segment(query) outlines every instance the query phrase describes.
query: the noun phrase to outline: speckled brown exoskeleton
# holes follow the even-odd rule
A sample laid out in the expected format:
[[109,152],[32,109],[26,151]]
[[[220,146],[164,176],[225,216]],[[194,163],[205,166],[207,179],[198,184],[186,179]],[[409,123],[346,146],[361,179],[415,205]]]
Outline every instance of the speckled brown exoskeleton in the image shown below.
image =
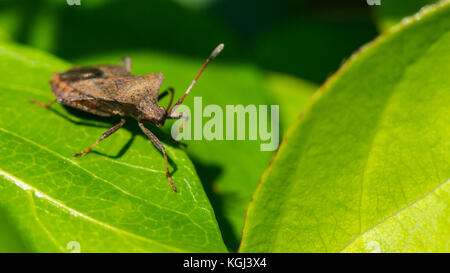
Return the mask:
[[[162,127],[167,119],[177,119],[187,117],[180,113],[174,113],[175,109],[180,105],[189,93],[208,64],[213,59],[220,53],[224,46],[220,43],[214,50],[203,65],[195,78],[182,97],[172,106],[175,91],[171,88],[159,94],[159,90],[163,81],[163,74],[159,73],[140,76],[131,75],[131,59],[127,57],[123,59],[119,65],[107,65],[83,67],[75,67],[63,73],[54,74],[50,82],[51,87],[56,99],[48,103],[42,103],[29,99],[35,104],[42,107],[48,107],[56,102],[100,116],[109,117],[117,115],[121,117],[121,121],[107,131],[94,143],[82,152],[74,154],[74,157],[84,156],[92,150],[98,143],[114,133],[125,124],[126,118],[131,117],[137,120],[140,128],[162,153],[164,157],[167,178],[174,191],[177,191],[169,171],[166,151],[164,146],[154,134],[144,126],[144,122],[151,123]],[[158,104],[159,100],[171,93],[170,100],[166,109]]]

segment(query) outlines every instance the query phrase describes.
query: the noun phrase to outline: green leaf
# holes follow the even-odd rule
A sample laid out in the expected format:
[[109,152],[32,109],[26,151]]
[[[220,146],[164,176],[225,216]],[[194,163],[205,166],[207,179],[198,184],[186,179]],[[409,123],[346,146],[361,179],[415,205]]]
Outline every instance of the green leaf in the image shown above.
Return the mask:
[[408,206],[396,212],[381,222],[377,223],[348,244],[342,251],[343,252],[412,252],[431,252],[429,253],[449,252],[450,224],[450,211],[448,207],[450,192],[450,180],[447,180],[431,191],[427,193],[420,199]]
[[70,65],[43,53],[15,45],[1,43],[0,48],[0,101],[1,105],[0,134],[0,204],[14,236],[20,239],[29,251],[46,252],[67,252],[78,242],[83,252],[226,252],[214,214],[192,164],[185,153],[171,144],[166,135],[154,129],[166,145],[174,181],[180,192],[174,193],[165,177],[163,156],[140,131],[132,119],[123,128],[94,148],[94,151],[82,158],[73,159],[72,155],[89,146],[118,120],[100,118],[55,104],[49,110],[35,106],[26,100],[31,97],[39,101],[51,101],[53,97],[48,82],[53,73],[67,69]]
[[318,88],[315,84],[301,79],[284,74],[278,73],[271,73],[267,75],[266,81],[268,92],[272,98],[271,101],[279,105],[280,115],[280,123],[282,130],[283,134],[292,123],[293,123],[310,100],[313,94]]
[[327,252],[350,251],[421,252],[434,251],[447,252],[450,240],[449,211],[450,198],[448,184],[450,173],[450,1],[445,1],[413,17],[408,23],[393,29],[360,51],[323,86],[301,118],[291,127],[272,164],[264,174],[249,207],[240,252]]
[[0,208],[0,253],[22,253],[28,251],[26,247],[19,236],[17,231],[15,227],[11,226],[9,220],[4,212]]
[[[35,47],[44,48],[47,50],[53,50],[56,45],[56,41],[58,26],[57,19],[59,14],[56,6],[56,1],[51,0],[37,1],[13,1],[8,0],[0,2],[0,39],[5,38],[30,44]],[[61,8],[68,8],[66,1],[58,1]]]
[[[245,213],[256,185],[261,174],[268,165],[273,152],[261,151],[260,147],[261,141],[236,141],[217,140],[209,141],[204,139],[183,141],[188,144],[187,151],[194,164],[215,211],[225,241],[230,250],[237,250]],[[224,63],[223,59],[226,59],[227,49],[225,44],[225,49],[208,67],[192,91],[183,104],[190,107],[192,114],[190,120],[194,121],[193,106],[194,97],[202,97],[203,109],[208,105],[213,104],[218,105],[225,111],[226,105],[268,105],[269,101],[263,74],[252,66],[240,63]],[[205,52],[205,58],[199,59],[183,58],[179,56],[143,51],[121,52],[100,56],[93,56],[79,62],[84,63],[94,64],[103,63],[115,63],[126,55],[132,57],[132,69],[134,73],[139,75],[154,72],[163,72],[165,78],[162,88],[174,87],[176,100],[180,97],[196,75],[210,51]],[[171,131],[169,123],[165,128],[167,132]],[[205,117],[202,124],[204,124],[210,119]],[[161,102],[164,106],[168,101],[167,99]]]
[[403,18],[410,16],[419,11],[423,7],[430,4],[437,2],[437,0],[393,0],[389,1],[381,1],[381,5],[377,6],[374,6],[374,10],[376,21],[378,27],[381,31],[385,31],[394,26],[398,23],[400,23]]

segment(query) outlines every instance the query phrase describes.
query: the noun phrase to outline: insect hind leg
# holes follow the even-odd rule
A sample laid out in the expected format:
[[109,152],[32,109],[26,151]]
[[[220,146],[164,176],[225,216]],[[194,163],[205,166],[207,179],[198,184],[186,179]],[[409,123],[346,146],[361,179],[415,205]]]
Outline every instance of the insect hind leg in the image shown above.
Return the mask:
[[34,98],[29,98],[28,101],[39,107],[48,108],[53,104],[56,102],[58,101],[55,99],[47,103],[40,102],[33,99]]

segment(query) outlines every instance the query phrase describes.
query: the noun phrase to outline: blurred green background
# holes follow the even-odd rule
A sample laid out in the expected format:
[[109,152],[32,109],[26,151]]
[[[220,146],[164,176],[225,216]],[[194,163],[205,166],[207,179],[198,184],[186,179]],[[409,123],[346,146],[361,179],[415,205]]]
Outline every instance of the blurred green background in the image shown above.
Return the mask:
[[[315,90],[355,51],[405,15],[412,14],[423,5],[431,1],[382,1],[382,6],[375,9],[362,0],[170,0],[81,0],[79,5],[70,5],[64,0],[0,0],[0,40],[9,40],[41,49],[76,64],[107,62],[115,63],[126,55],[133,57],[133,71],[139,74],[155,72],[162,72],[173,80],[164,86],[175,85],[178,95],[186,88],[199,66],[217,44],[222,42],[227,46],[217,61],[216,71],[210,72],[211,78],[223,76],[230,84],[226,86],[220,86],[226,80],[206,84],[192,94],[205,96],[204,103],[225,104],[280,104],[281,132],[285,131],[302,110]],[[257,144],[246,141],[242,143],[221,142],[215,143],[189,143],[188,151],[215,211],[224,240],[231,251],[235,251],[238,246],[247,205],[262,173],[269,163],[273,153],[259,151]]]
[[369,7],[364,1],[358,0],[337,1],[329,0],[181,0],[108,1],[104,0],[80,0],[80,6],[70,5],[64,0],[0,0],[0,26],[13,40],[40,48],[73,62],[88,55],[123,50],[142,49],[157,52],[175,53],[203,59],[218,42],[224,42],[228,48],[221,58],[229,61],[250,63],[264,69],[288,73],[314,82],[320,83],[341,64],[344,58],[361,45],[376,36],[377,31],[371,18]]

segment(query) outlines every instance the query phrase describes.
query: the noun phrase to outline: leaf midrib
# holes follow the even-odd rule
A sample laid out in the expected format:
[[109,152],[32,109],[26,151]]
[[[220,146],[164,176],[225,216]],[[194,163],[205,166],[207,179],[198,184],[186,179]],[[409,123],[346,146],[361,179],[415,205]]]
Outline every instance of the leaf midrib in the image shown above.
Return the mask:
[[367,234],[368,233],[373,229],[383,224],[389,220],[397,216],[404,211],[413,206],[419,202],[425,199],[432,194],[436,192],[445,185],[450,182],[450,178],[441,182],[435,187],[431,190],[412,202],[401,208],[396,211],[382,220],[376,223],[370,227],[366,229],[357,236],[341,249],[339,252],[343,252],[343,251],[354,243],[360,238]]
[[180,252],[184,252],[186,251],[151,239],[146,237],[141,236],[119,228],[115,227],[103,222],[90,217],[74,209],[69,207],[58,200],[54,199],[48,195],[40,191],[29,184],[0,169],[0,175],[23,190],[29,190],[33,191],[35,195],[46,200],[51,203],[73,215],[76,215],[88,221],[96,224],[107,229],[109,229],[115,232],[124,234],[131,237],[144,241],[149,242],[173,251]]
[[163,210],[165,210],[181,215],[188,217],[188,214],[165,207],[163,207],[158,204],[151,202],[140,197],[130,193],[117,186],[113,184],[107,180],[96,175],[87,169],[81,166],[77,163],[67,158],[56,152],[51,150],[44,146],[29,139],[19,135],[15,133],[4,128],[0,127],[0,131],[2,131],[14,137],[16,137],[25,141],[62,159],[69,162],[76,167],[80,168],[80,169],[88,174],[94,178],[103,182],[109,185],[118,190],[124,194],[130,197],[151,205]]
[[[163,207],[159,205],[127,192],[119,187],[104,179],[99,177],[88,170],[82,167],[78,164],[54,151],[53,151],[42,145],[8,130],[4,128],[0,127],[0,131],[23,140],[62,159],[67,161],[71,163],[93,177],[112,186],[126,195],[136,199],[154,206],[160,209],[166,210],[186,217],[190,221],[196,226],[204,231],[204,229],[196,223],[190,218],[188,214]],[[55,203],[67,208],[75,212],[77,211],[71,208],[70,208],[61,202],[54,199],[22,181],[23,184],[26,185],[45,196],[49,197],[49,200],[55,200],[54,204]],[[103,223],[79,212],[77,213],[84,215],[86,219],[91,219],[100,223]],[[104,224],[116,229],[121,230],[121,229],[113,227],[105,223]],[[143,238],[146,238],[136,234],[133,235]],[[133,234],[127,231],[123,230],[121,231],[131,234]],[[153,242],[158,242],[147,238],[147,239]],[[8,173],[3,171],[5,173],[9,175]],[[193,195],[192,191],[190,195]],[[22,180],[16,179],[18,181]]]

